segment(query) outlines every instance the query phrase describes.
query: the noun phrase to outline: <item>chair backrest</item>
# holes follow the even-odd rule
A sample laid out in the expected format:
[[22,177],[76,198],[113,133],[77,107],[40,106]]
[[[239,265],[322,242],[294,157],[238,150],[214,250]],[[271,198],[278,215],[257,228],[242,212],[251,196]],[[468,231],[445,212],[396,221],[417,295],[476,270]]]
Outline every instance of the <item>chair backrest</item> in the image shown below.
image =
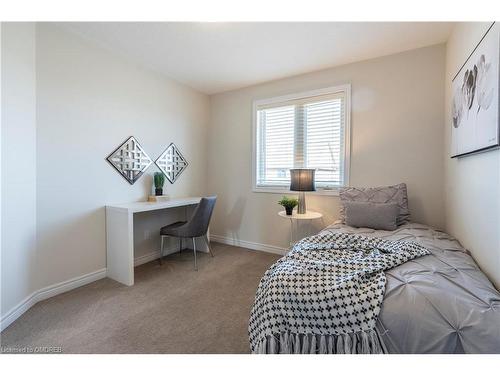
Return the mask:
[[201,199],[192,216],[188,222],[186,226],[186,230],[188,237],[199,237],[204,235],[207,233],[209,224],[217,198],[215,195],[210,197],[205,197]]

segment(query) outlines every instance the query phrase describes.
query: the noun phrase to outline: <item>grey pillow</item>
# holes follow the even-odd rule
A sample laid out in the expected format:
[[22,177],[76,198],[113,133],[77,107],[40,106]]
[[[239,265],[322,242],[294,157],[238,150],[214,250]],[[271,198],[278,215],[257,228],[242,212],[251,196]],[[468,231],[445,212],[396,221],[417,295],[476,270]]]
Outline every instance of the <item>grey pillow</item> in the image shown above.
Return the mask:
[[395,203],[398,205],[399,211],[397,219],[397,226],[406,223],[409,219],[410,214],[408,207],[407,189],[406,184],[402,183],[397,185],[381,187],[372,187],[366,188],[350,187],[340,188],[339,195],[341,201],[340,214],[340,218],[344,224],[345,222],[345,202],[359,202],[382,203]]
[[395,203],[381,203],[359,202],[345,202],[345,223],[350,226],[386,230],[393,230],[397,229],[397,217],[399,213],[399,206]]

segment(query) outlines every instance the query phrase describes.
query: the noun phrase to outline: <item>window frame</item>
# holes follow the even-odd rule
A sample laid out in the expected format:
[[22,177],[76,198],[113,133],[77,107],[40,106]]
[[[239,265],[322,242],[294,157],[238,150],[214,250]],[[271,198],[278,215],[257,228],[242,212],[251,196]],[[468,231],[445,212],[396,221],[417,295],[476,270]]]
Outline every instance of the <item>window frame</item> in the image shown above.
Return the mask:
[[[344,93],[345,97],[345,105],[344,144],[344,186],[349,186],[350,166],[351,140],[351,84],[344,84],[335,86],[292,94],[269,98],[254,100],[252,108],[252,191],[258,193],[292,194],[296,193],[279,186],[274,187],[270,186],[257,186],[257,130],[258,126],[257,121],[258,120],[257,111],[258,106],[277,104],[287,101],[294,100],[304,99],[316,96],[331,94]],[[340,186],[331,189],[319,188],[315,191],[308,194],[329,195],[338,196]]]

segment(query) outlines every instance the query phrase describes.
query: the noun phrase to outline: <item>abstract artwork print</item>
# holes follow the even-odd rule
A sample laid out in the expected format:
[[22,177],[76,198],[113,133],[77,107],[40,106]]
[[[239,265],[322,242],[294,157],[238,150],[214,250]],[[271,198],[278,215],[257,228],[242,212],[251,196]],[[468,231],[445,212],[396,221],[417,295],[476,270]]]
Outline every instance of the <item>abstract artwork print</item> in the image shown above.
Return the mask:
[[451,157],[461,156],[499,146],[499,65],[500,43],[500,32],[497,24],[493,24],[480,42],[466,61],[452,82],[452,134]]

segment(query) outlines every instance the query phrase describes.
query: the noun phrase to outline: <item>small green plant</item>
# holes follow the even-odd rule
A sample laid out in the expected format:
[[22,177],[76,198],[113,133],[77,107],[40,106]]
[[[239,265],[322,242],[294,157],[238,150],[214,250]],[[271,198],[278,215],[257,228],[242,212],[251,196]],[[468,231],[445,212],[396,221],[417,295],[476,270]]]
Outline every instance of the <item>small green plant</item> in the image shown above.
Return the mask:
[[281,200],[278,201],[278,204],[286,208],[291,209],[292,209],[298,205],[298,199],[294,198],[290,198],[286,196],[283,196]]
[[164,185],[165,179],[165,177],[163,173],[159,172],[155,172],[154,175],[154,184],[156,189],[162,189]]

